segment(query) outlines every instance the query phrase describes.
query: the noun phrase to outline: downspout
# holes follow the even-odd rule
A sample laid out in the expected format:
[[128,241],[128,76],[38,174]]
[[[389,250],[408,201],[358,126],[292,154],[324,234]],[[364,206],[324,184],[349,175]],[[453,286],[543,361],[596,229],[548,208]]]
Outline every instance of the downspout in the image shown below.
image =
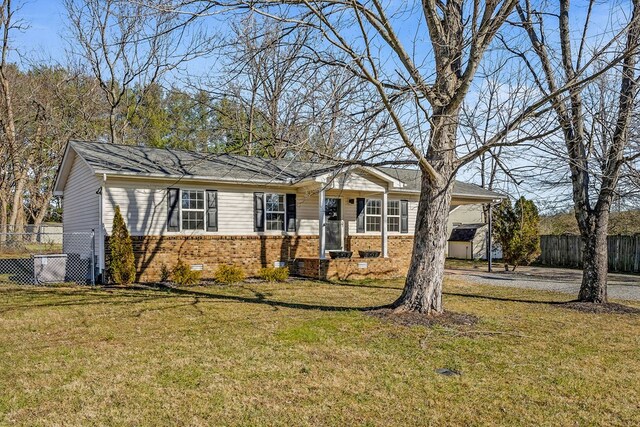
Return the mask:
[[104,211],[104,196],[107,177],[106,174],[103,174],[102,179],[102,184],[99,190],[99,215],[98,238],[98,262],[99,274],[102,279],[104,279],[105,261],[105,240],[104,217],[103,219]]
[[487,206],[488,206],[488,214],[487,212],[488,219],[487,242],[487,246],[486,250],[487,252],[488,272],[492,272],[492,244],[493,246],[492,239],[492,209],[493,203],[490,202]]
[[382,241],[381,246],[382,258],[388,258],[388,239],[387,220],[388,198],[388,188],[385,188],[384,192],[382,195],[382,199],[381,234]]

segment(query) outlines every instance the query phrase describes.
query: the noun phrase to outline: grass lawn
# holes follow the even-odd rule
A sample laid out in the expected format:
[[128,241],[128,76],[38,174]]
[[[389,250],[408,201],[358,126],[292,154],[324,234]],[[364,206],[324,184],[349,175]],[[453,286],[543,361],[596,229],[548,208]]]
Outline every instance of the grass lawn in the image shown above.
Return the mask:
[[34,254],[49,254],[62,253],[62,244],[54,243],[30,243],[18,242],[14,244],[10,242],[1,247],[0,248],[0,259],[30,258]]
[[[632,315],[580,313],[545,302],[569,300],[571,296],[475,285],[448,280],[445,287],[445,308],[481,318],[474,326],[401,326],[369,316],[355,308],[390,303],[400,292],[401,282],[373,282],[337,285],[299,280],[285,284],[252,284],[187,288],[179,292],[147,289],[107,289],[83,287],[46,288],[0,285],[0,424],[37,425],[577,425],[640,425],[640,317]],[[434,371],[440,367],[461,371],[461,376],[441,376]]]

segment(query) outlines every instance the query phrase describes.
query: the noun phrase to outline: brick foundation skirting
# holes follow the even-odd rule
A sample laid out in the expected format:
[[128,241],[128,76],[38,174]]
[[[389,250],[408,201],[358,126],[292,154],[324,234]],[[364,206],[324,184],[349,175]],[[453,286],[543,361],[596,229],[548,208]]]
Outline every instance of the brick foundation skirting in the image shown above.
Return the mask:
[[[407,235],[393,235],[388,237],[388,257],[395,260],[396,268],[401,272],[401,276],[405,276],[408,270],[411,258],[413,246],[413,236]],[[347,250],[352,251],[356,257],[359,250],[380,250],[381,244],[381,238],[377,236],[370,236],[354,235],[346,237],[346,244]]]
[[290,270],[292,274],[304,277],[325,280],[351,280],[374,279],[388,279],[402,277],[407,273],[405,271],[398,269],[399,260],[392,258],[362,258],[356,257],[349,259],[331,259],[303,258],[294,260],[290,262]]
[[[248,276],[255,276],[261,268],[271,266],[276,262],[283,262],[291,267],[292,274],[299,273],[291,263],[297,259],[317,259],[318,245],[318,236],[131,236],[139,283],[160,281],[163,265],[171,270],[180,258],[188,264],[202,266],[202,279],[210,279],[220,265],[235,265],[241,267]],[[304,276],[325,279],[362,278],[369,277],[382,278],[404,276],[408,268],[413,242],[412,236],[389,236],[388,243],[389,259],[374,259],[375,268],[365,274],[362,268],[358,268],[357,259],[343,260],[339,263],[327,264],[325,277],[319,277],[317,273],[312,275],[300,274]],[[380,236],[348,236],[345,244],[347,250],[353,251],[356,258],[358,250],[380,250]],[[107,266],[109,261],[109,241],[108,236],[105,243]]]

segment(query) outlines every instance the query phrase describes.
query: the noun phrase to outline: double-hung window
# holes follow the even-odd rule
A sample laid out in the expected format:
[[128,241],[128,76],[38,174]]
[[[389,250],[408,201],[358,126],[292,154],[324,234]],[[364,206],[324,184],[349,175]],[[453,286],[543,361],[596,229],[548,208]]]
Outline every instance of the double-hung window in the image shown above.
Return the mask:
[[[409,227],[409,204],[408,200],[388,200],[386,207],[382,205],[382,200],[378,199],[372,199],[358,198],[356,208],[357,215],[356,220],[356,233],[362,233],[369,232],[376,233],[381,232],[384,225],[389,232],[408,233]],[[384,213],[383,209],[386,209],[386,224],[383,224],[382,218]]]
[[381,232],[382,202],[380,199],[367,199],[365,209],[365,226],[367,232]]
[[285,194],[267,193],[264,195],[265,205],[266,230],[271,231],[285,231]]
[[182,228],[182,230],[205,230],[205,194],[204,190],[181,190],[181,197]]
[[400,232],[400,200],[390,200],[387,204],[387,230],[391,232]]

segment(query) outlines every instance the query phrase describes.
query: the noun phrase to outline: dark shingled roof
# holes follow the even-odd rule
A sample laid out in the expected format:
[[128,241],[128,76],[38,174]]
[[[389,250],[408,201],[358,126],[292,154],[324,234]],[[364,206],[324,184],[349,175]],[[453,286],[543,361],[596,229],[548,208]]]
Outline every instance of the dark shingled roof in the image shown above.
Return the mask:
[[[163,175],[177,177],[197,177],[244,182],[269,182],[279,184],[289,184],[305,178],[332,171],[340,165],[328,163],[294,161],[283,159],[272,159],[226,154],[210,154],[179,150],[90,142],[72,141],[70,146],[98,173],[109,173],[127,175]],[[406,187],[399,191],[419,192],[420,188],[420,170],[407,168],[376,167],[377,170],[405,183]],[[455,181],[453,194],[457,196],[496,198],[504,198],[500,194],[486,190],[476,185]]]
[[466,242],[471,241],[474,239],[478,229],[482,228],[486,224],[467,224],[453,228],[453,229],[449,238],[448,241]]
[[[403,182],[408,186],[404,188],[408,190],[419,191],[421,186],[421,172],[417,169],[407,169],[383,167],[378,167],[377,169]],[[465,196],[475,197],[482,196],[498,198],[504,198],[504,196],[492,191],[484,189],[477,185],[456,180],[454,184],[453,193],[457,196]]]
[[72,148],[98,173],[132,174],[145,175],[163,175],[184,177],[209,177],[215,179],[224,179],[244,181],[270,181],[278,183],[288,183],[310,172],[327,170],[331,165],[314,163],[272,159],[224,154],[217,155],[180,150],[90,142],[72,141]]

